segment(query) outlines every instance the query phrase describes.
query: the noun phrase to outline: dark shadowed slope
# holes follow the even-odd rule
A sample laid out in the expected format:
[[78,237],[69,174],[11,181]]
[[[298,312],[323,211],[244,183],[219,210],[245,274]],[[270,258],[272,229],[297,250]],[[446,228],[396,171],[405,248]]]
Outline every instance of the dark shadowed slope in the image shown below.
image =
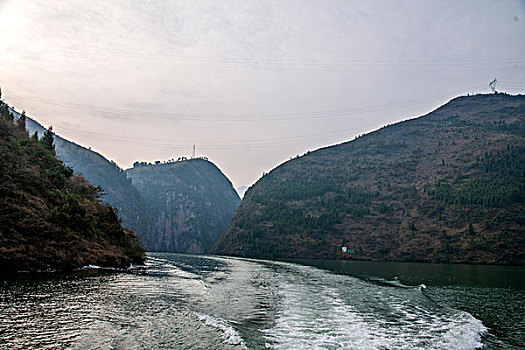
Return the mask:
[[213,163],[202,159],[193,159],[185,161],[153,165],[137,165],[125,171],[144,197],[150,216],[155,224],[152,233],[145,241],[149,250],[173,252],[200,253],[207,253],[229,226],[231,218],[238,206],[240,200],[231,183]]
[[[55,134],[56,154],[67,166],[71,166],[76,174],[80,174],[84,177],[91,183],[102,188],[104,192],[103,200],[117,209],[119,215],[122,219],[125,226],[129,227],[141,237],[146,236],[149,232],[151,223],[147,213],[146,207],[143,199],[139,192],[131,183],[124,172],[114,163],[109,161],[98,153],[67,140]],[[46,131],[39,123],[27,117],[26,126],[30,136],[37,132],[40,137]],[[20,115],[14,111],[11,110],[17,117]]]
[[143,263],[144,252],[137,242],[137,237],[131,232],[122,227],[113,208],[100,202],[96,188],[80,176],[73,175],[73,171],[55,156],[52,133],[48,133],[39,141],[37,137],[30,137],[25,129],[25,120],[14,120],[6,106],[0,103],[0,273],[22,270],[45,270],[49,269],[68,270],[91,264],[115,267],[125,267],[133,263]]
[[300,258],[342,258],[341,247],[345,246],[354,253],[344,257],[359,259],[407,261],[525,264],[525,97],[493,94],[456,98],[430,114],[383,128],[353,141],[319,150],[281,165],[262,178],[246,193],[227,233],[216,246],[214,253],[269,258],[295,257]]

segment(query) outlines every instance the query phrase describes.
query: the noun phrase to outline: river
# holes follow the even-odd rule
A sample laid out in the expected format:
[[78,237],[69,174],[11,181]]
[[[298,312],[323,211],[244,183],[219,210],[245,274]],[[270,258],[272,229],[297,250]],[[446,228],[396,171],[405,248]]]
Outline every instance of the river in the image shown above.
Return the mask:
[[343,261],[268,261],[160,253],[149,253],[146,266],[123,272],[109,271],[92,268],[69,274],[25,274],[0,281],[0,349],[266,349],[518,349],[525,343],[525,268],[511,267]]

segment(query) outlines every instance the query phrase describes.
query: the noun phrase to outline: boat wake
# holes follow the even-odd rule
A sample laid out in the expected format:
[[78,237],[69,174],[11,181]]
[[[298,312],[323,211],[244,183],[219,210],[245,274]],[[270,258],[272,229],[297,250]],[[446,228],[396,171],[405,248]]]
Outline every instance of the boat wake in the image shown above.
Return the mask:
[[276,349],[324,349],[339,348],[362,349],[474,349],[482,347],[481,338],[487,330],[480,320],[465,312],[449,308],[443,308],[425,297],[421,291],[427,287],[423,285],[411,286],[404,285],[396,279],[392,281],[377,279],[366,281],[348,276],[331,274],[311,267],[295,266],[296,273],[275,277],[281,279],[278,289],[278,299],[275,326],[264,330],[268,347]]
[[240,345],[242,349],[248,349],[246,345],[242,339],[232,326],[226,321],[222,319],[208,315],[201,314],[197,312],[193,312],[197,317],[207,325],[219,329],[223,333],[222,338],[225,343],[233,345]]

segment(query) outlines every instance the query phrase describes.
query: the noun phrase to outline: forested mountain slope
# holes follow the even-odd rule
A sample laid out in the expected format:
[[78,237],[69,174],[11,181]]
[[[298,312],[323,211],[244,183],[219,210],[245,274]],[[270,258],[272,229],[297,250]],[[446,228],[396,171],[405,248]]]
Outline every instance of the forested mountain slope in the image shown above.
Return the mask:
[[[81,174],[91,183],[104,189],[102,199],[107,203],[115,207],[124,224],[138,234],[146,248],[153,251],[171,251],[195,253],[208,252],[228,227],[231,218],[238,205],[240,200],[231,183],[214,164],[202,159],[198,159],[167,164],[146,164],[124,171],[113,162],[109,161],[98,153],[55,135],[56,155],[77,174]],[[46,130],[38,122],[26,117],[26,127],[30,134],[36,133],[41,137]],[[165,192],[178,200],[174,202],[165,199]],[[11,109],[18,119],[20,114]],[[135,187],[131,177],[135,177]],[[143,194],[148,197],[146,202]]]
[[[92,184],[99,186],[103,189],[103,193],[102,199],[107,203],[116,208],[119,216],[123,221],[124,225],[131,228],[140,236],[147,236],[150,230],[151,222],[148,216],[144,200],[137,189],[133,186],[123,171],[113,162],[109,161],[101,155],[93,151],[61,137],[55,134],[56,153],[59,158],[68,166],[72,167],[76,174],[80,174]],[[36,131],[41,138],[46,129],[37,122],[30,118],[26,118],[26,126],[28,131],[32,136]],[[11,109],[17,118],[20,114]]]
[[144,250],[139,246],[137,236],[122,227],[114,209],[108,205],[101,203],[97,189],[80,176],[74,175],[72,169],[64,165],[55,155],[52,132],[47,132],[40,141],[37,137],[29,137],[25,127],[25,116],[18,120],[13,117],[5,104],[0,103],[0,273],[21,270],[69,270],[91,264],[115,267],[125,267],[133,263],[142,263],[144,259]]
[[[220,254],[266,258],[346,258],[376,260],[472,263],[525,264],[525,96],[512,96],[504,94],[491,94],[456,98],[428,115],[388,126],[349,142],[321,149],[284,163],[263,177],[247,191],[227,233],[215,247],[214,252]],[[354,253],[342,254],[343,245]]]

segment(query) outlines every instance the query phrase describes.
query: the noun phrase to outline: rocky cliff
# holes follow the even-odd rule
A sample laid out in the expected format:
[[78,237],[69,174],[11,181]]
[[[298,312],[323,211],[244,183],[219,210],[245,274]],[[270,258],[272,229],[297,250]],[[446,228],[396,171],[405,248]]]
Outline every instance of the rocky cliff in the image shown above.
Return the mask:
[[[100,186],[103,190],[103,194],[102,199],[107,203],[116,208],[119,216],[123,220],[123,224],[133,230],[141,237],[148,235],[151,225],[143,198],[139,192],[131,183],[124,172],[114,163],[109,161],[101,155],[91,150],[74,143],[55,134],[55,139],[56,155],[68,166],[72,168],[76,174],[80,174],[92,184],[96,186]],[[46,130],[42,125],[28,117],[26,120],[26,128],[31,136],[36,132],[40,138]],[[10,110],[16,117],[20,117],[20,114],[11,109]]]
[[230,181],[224,175],[213,163],[203,159],[188,160],[163,164],[137,164],[132,168],[125,171],[143,197],[153,224],[153,228],[151,234],[143,238],[148,250],[172,252],[199,253],[207,253],[227,229],[240,200]]
[[122,227],[114,209],[100,201],[98,189],[90,184],[83,178],[73,174],[73,170],[65,165],[55,155],[53,135],[48,131],[40,141],[37,137],[30,137],[25,129],[27,120],[14,118],[6,106],[0,102],[0,273],[12,272],[20,270],[30,271],[39,270],[69,270],[92,264],[113,267],[126,267],[133,263],[142,263],[144,259],[144,251],[139,245],[135,234]]
[[321,149],[283,164],[266,175],[247,191],[227,233],[214,249],[214,253],[263,258],[342,258],[375,260],[470,263],[525,264],[525,96],[511,96],[504,94],[490,94],[456,98],[428,115],[391,125],[346,143]]

